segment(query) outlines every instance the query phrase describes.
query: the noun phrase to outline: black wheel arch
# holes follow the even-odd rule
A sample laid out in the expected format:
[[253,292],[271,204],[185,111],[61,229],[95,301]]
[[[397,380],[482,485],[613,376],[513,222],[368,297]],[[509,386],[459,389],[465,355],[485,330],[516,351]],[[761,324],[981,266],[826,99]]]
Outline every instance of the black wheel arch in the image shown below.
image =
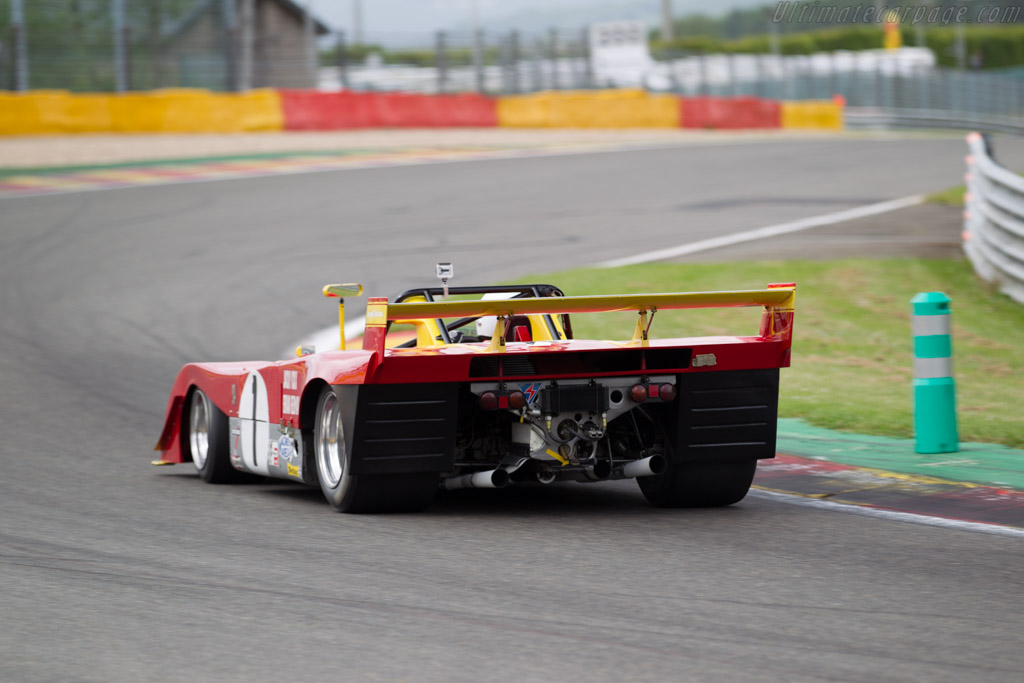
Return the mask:
[[303,447],[303,472],[307,483],[315,486],[319,484],[319,475],[315,458],[314,441],[314,426],[319,398],[325,388],[330,386],[327,382],[317,377],[306,385],[300,399],[299,421]]
[[181,406],[181,412],[178,419],[180,451],[182,455],[182,463],[189,463],[194,462],[191,450],[191,446],[189,438],[191,402],[195,393],[198,388],[196,384],[191,384],[185,393]]

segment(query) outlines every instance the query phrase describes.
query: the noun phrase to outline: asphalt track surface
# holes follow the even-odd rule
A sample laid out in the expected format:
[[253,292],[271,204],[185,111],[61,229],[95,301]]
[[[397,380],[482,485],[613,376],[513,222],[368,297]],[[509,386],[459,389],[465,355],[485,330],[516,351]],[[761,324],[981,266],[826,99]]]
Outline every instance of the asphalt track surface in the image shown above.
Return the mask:
[[[149,468],[171,380],[186,361],[270,357],[292,339],[329,323],[334,310],[318,293],[327,281],[361,280],[374,295],[432,281],[434,260],[455,260],[457,282],[464,284],[576,265],[949,186],[961,179],[964,144],[954,138],[899,141],[835,140],[768,142],[358,171],[3,200],[0,205],[0,407],[5,428],[0,486],[0,681],[268,680],[495,680],[906,681],[1018,680],[1024,665],[1020,540],[819,510],[751,496],[729,509],[664,511],[648,508],[632,482],[447,493],[425,515],[348,516],[335,514],[314,489],[274,483],[220,487],[203,484],[186,466]],[[1005,143],[998,151],[1007,164],[1024,167],[1024,146]]]

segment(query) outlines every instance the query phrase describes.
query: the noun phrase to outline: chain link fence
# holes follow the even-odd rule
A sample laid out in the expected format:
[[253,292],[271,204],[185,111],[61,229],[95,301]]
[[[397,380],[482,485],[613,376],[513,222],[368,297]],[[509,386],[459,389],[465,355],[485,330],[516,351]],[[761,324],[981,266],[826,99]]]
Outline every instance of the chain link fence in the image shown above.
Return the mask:
[[289,0],[273,3],[241,0],[0,0],[0,90],[61,89],[76,92],[103,92],[180,87],[204,88],[214,90],[241,90],[268,85],[276,87],[315,87],[317,65],[315,37],[329,31],[325,26],[305,17],[301,6]]
[[584,30],[566,31],[553,29],[543,34],[528,35],[515,31],[498,34],[482,31],[441,31],[412,43],[420,47],[398,48],[382,47],[383,41],[394,36],[367,36],[367,44],[350,46],[341,32],[332,36],[335,44],[322,52],[319,87],[325,90],[343,88],[380,91],[396,90],[429,93],[472,92],[506,94],[552,89],[586,89],[599,86],[593,78]]
[[838,95],[845,99],[849,126],[979,127],[992,130],[1024,131],[1024,86],[1021,73],[936,68],[933,54],[922,47],[891,53],[880,50],[783,56],[772,54],[715,54],[659,52],[648,63],[630,71],[611,74],[594,66],[586,28],[554,28],[542,33],[459,31],[397,35],[362,32],[358,45],[316,21],[295,0],[0,0],[0,90],[63,89],[82,93],[191,87],[222,91],[262,87],[438,93],[473,92],[508,94],[546,90],[634,87],[689,96],[756,96],[784,100],[828,99]]

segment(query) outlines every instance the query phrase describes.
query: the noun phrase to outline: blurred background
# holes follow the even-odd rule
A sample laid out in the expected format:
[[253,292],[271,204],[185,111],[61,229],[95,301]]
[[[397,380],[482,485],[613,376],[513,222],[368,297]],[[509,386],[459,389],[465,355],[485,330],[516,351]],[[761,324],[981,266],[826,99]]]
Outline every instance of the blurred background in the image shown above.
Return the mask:
[[[1024,176],[1024,1],[708,0],[0,0],[0,375],[4,473],[0,480],[0,613],[0,681],[239,680],[463,680],[1020,680],[1024,601],[1014,597],[1024,518]],[[319,293],[326,282],[361,282],[374,297],[432,284],[439,260],[456,264],[455,285],[549,281],[570,295],[758,289],[773,281],[800,283],[792,364],[781,376],[776,465],[761,464],[754,494],[729,510],[654,511],[632,484],[444,492],[423,516],[336,517],[318,490],[270,481],[205,487],[190,466],[150,468],[175,375],[185,362],[290,357],[301,343],[325,352],[339,345],[338,308]],[[963,450],[923,459],[914,449],[916,367],[956,368],[955,423]],[[659,312],[655,336],[755,334],[760,311],[731,309],[677,318]],[[940,291],[952,300],[951,334],[913,336],[911,297]],[[618,327],[582,316],[573,322],[579,336],[624,338],[637,319]],[[365,298],[345,304],[357,333]]]
[[1014,118],[1024,102],[1024,16],[1019,3],[1008,0],[903,3],[839,0],[825,4],[747,0],[708,3],[691,0],[600,1],[572,0],[193,0],[0,0],[0,90],[61,89],[76,92],[109,92],[181,87],[237,92],[260,87],[439,93],[472,92],[506,94],[548,90],[636,87],[691,96],[751,95],[791,100],[843,97],[849,106],[885,110],[951,111]]

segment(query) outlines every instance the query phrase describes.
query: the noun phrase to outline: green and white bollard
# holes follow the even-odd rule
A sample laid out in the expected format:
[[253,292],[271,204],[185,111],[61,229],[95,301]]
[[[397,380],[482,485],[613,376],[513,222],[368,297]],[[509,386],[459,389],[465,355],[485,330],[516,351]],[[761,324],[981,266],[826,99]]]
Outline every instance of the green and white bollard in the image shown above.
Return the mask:
[[912,327],[914,342],[914,407],[915,451],[924,454],[957,452],[959,448],[956,412],[955,385],[952,370],[952,357],[950,299],[941,292],[918,293],[911,301],[913,306]]

